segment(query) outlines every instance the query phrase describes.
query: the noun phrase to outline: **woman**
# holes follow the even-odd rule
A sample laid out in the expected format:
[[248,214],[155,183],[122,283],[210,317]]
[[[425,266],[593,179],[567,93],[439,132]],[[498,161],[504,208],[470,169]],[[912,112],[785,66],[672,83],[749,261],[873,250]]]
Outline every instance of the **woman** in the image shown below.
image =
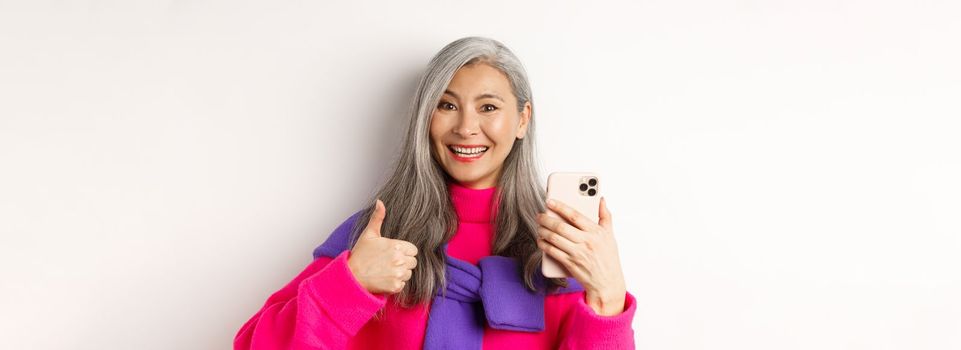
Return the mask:
[[[612,218],[602,197],[598,225],[562,203],[547,206],[534,159],[534,125],[532,96],[525,70],[515,55],[498,40],[469,36],[450,43],[433,57],[419,84],[409,111],[410,121],[401,153],[389,178],[367,207],[347,218],[314,253],[314,261],[282,289],[270,296],[264,306],[236,333],[234,349],[556,349],[633,348],[634,297],[627,293],[612,230]],[[545,278],[540,273],[542,251],[552,256],[569,270],[573,277],[564,279]],[[542,214],[549,208],[561,215],[563,219]]]

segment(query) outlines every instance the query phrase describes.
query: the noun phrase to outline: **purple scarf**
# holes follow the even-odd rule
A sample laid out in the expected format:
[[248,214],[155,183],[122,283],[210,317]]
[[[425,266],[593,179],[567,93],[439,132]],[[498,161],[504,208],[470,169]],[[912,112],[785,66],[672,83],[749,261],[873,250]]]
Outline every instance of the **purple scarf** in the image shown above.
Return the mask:
[[[448,255],[446,242],[442,247],[446,256],[446,289],[441,291],[433,298],[424,343],[424,349],[481,349],[485,322],[493,329],[536,332],[544,331],[544,278],[538,271],[533,278],[539,292],[529,292],[521,278],[521,269],[514,257],[488,256],[480,259],[477,266]],[[335,257],[348,248],[349,233],[363,211],[359,211],[350,217],[334,230],[325,242],[314,250],[313,257],[325,256]],[[559,289],[555,294],[582,291],[583,287],[574,278],[568,278],[568,287]]]

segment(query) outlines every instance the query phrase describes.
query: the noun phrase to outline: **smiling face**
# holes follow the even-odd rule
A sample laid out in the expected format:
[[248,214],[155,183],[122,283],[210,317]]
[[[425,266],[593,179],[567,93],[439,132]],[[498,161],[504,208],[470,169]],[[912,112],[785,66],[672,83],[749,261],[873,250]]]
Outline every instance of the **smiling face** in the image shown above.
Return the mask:
[[520,112],[507,75],[488,64],[478,63],[462,67],[456,72],[433,112],[430,128],[430,139],[433,150],[432,155],[451,177],[465,187],[480,189],[494,187],[499,179],[504,161],[511,150],[517,138],[523,138],[526,132],[531,112],[531,104],[527,101]]

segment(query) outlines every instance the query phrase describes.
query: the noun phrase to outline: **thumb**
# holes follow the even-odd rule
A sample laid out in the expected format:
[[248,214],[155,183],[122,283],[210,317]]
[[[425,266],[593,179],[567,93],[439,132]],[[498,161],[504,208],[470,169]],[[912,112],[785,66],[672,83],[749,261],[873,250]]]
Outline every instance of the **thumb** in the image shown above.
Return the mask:
[[381,228],[386,212],[385,206],[381,200],[377,199],[375,203],[375,208],[365,229],[364,234],[366,236],[377,237],[381,237]]
[[610,231],[613,230],[612,216],[610,212],[607,207],[605,198],[603,196],[600,201],[599,212],[599,220],[598,224],[606,229]]

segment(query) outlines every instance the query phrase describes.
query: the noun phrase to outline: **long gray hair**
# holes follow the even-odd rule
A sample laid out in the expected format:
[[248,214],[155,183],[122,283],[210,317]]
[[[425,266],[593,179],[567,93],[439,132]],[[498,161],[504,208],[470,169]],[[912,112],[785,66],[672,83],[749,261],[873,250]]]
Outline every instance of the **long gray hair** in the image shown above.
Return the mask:
[[486,64],[499,70],[507,76],[517,101],[518,111],[522,111],[526,102],[531,102],[532,109],[526,136],[515,140],[511,150],[504,162],[501,174],[492,203],[498,203],[492,254],[517,258],[523,268],[519,273],[528,289],[535,292],[540,288],[552,289],[566,286],[566,279],[545,278],[543,286],[535,283],[542,258],[535,241],[538,227],[536,215],[544,210],[545,193],[541,184],[535,159],[535,119],[531,90],[525,70],[518,58],[499,41],[481,37],[466,37],[454,41],[442,48],[431,60],[419,83],[408,110],[409,121],[401,151],[386,182],[369,201],[350,236],[351,248],[369,220],[378,197],[386,205],[386,216],[382,225],[383,237],[408,241],[418,247],[417,264],[410,279],[397,298],[403,307],[429,301],[440,291],[446,289],[445,270],[445,256],[441,246],[454,236],[458,223],[448,189],[447,181],[454,181],[434,158],[429,132],[431,117],[443,92],[457,70],[464,66],[476,64]]

